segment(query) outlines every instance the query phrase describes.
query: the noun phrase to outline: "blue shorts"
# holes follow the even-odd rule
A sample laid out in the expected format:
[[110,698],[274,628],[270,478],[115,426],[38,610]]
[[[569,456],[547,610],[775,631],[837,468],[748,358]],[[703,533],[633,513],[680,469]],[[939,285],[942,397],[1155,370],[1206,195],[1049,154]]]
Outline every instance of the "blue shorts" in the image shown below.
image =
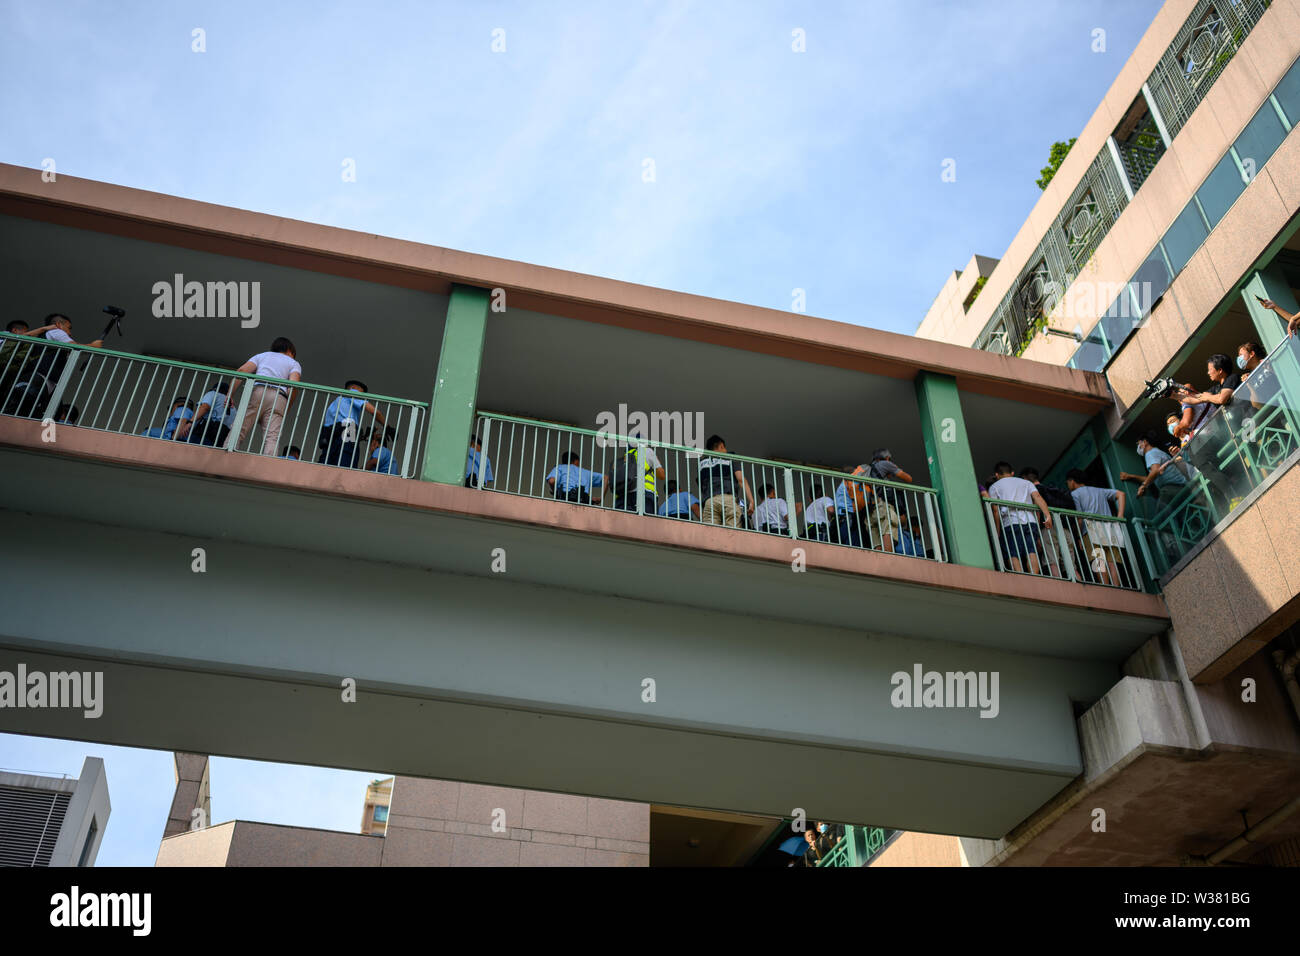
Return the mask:
[[999,537],[1004,560],[1008,562],[1014,558],[1024,558],[1037,552],[1041,538],[1039,528],[1036,522],[1028,522],[1002,526]]

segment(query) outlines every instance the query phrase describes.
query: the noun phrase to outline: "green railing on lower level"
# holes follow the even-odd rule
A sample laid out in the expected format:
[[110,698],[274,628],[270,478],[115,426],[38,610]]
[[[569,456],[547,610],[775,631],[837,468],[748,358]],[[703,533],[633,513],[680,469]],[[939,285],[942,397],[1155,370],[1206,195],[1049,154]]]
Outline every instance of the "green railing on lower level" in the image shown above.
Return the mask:
[[289,456],[334,466],[410,478],[418,475],[428,422],[428,403],[303,382],[294,382],[184,362],[53,341],[39,337],[0,333],[0,414],[129,435],[196,444],[276,458]]
[[1039,508],[1034,505],[985,498],[984,506],[998,570],[1130,590],[1143,590],[1143,581],[1138,559],[1124,520],[1112,515],[1093,514],[1058,508],[1048,508],[1053,524],[1048,528]]
[[[1300,338],[1286,338],[1244,379],[1227,405],[1214,409],[1156,482],[1160,497],[1145,505],[1146,513],[1134,519],[1138,540],[1155,579],[1165,574],[1198,545],[1254,491],[1277,478],[1300,460]],[[1134,500],[1151,500],[1145,495]]]
[[886,845],[897,831],[876,827],[865,827],[846,825],[844,835],[829,852],[819,861],[818,866],[828,867],[859,867],[867,865]]

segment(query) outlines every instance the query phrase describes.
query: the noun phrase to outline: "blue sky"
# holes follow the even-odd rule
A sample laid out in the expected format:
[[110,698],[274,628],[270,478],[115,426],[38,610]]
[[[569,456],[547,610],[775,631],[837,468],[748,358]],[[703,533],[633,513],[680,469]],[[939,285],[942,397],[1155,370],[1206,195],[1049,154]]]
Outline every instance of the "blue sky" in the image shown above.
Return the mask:
[[[1160,0],[978,0],[915,2],[493,2],[421,3],[0,2],[0,161],[33,167],[52,157],[59,172],[221,204],[785,310],[796,287],[806,290],[808,313],[852,323],[912,333],[949,272],[975,253],[1000,257],[1040,194],[1034,182],[1053,142],[1079,133],[1159,8]],[[114,809],[99,863],[152,864],[173,787],[170,755],[0,735],[0,766],[76,774],[86,753],[105,757]],[[355,830],[369,773],[343,773],[221,760],[213,765],[214,821],[239,818]],[[192,52],[194,28],[205,30],[206,53]],[[955,160],[956,182],[940,180],[945,159]],[[1095,29],[1105,30],[1106,52],[1092,52]],[[806,52],[791,50],[796,28],[805,32]],[[355,160],[356,182],[341,177],[345,159]],[[493,52],[494,30],[504,30],[504,52]],[[653,160],[654,182],[644,182],[645,160]]]

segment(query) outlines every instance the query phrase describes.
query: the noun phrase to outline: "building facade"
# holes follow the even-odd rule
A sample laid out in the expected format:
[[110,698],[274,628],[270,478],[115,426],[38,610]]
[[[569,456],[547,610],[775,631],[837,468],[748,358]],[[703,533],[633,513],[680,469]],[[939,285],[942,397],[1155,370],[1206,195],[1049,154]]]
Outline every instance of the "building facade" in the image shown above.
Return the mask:
[[[589,859],[576,838],[643,840],[528,824],[532,794],[636,805],[688,850],[706,821],[820,819],[905,832],[854,861],[1165,863],[1282,859],[1299,832],[1300,730],[1293,705],[1296,593],[1294,344],[1253,294],[1297,312],[1287,262],[1296,227],[1298,0],[1166,3],[1004,256],[975,259],[948,283],[915,337],[265,216],[22,168],[0,166],[0,256],[13,268],[12,314],[73,316],[72,343],[5,334],[0,415],[0,567],[22,594],[56,569],[86,594],[85,606],[18,601],[0,643],[0,668],[102,669],[107,701],[96,721],[62,709],[0,709],[0,730],[330,766],[384,766],[395,773],[390,845],[407,780],[456,781],[457,794],[408,830],[471,838],[494,821],[472,787],[522,792],[523,831],[568,834]],[[1250,427],[1216,416],[1202,435],[1217,458],[1157,507],[1132,484],[1125,515],[984,498],[981,481],[998,460],[1037,467],[1050,487],[1075,469],[1112,488],[1144,465],[1133,438],[1162,426],[1169,403],[1145,396],[1148,377],[1204,382],[1205,355],[1230,351],[1248,334],[1266,351]],[[88,346],[106,304],[128,313],[102,348]],[[733,859],[754,833],[718,834]],[[962,837],[960,848],[937,849],[918,833]],[[219,841],[217,826],[163,841]]]
[[0,771],[0,865],[18,867],[94,866],[111,810],[103,761],[94,757],[87,757],[78,778],[58,777],[11,771]]
[[[1079,720],[1088,768],[1083,778],[1000,842],[966,841],[971,862],[1297,862],[1294,784],[1254,793],[1245,781],[1242,753],[1286,755],[1277,769],[1294,762],[1297,642],[1300,589],[1291,511],[1300,483],[1295,465],[1300,447],[1300,354],[1287,330],[1300,287],[1300,141],[1292,132],[1300,117],[1300,6],[1293,2],[1166,2],[993,272],[979,298],[955,320],[932,309],[917,330],[922,337],[1104,374],[1115,401],[1057,460],[1046,480],[1062,486],[1068,469],[1083,468],[1094,482],[1127,491],[1129,528],[1151,583],[1170,608],[1172,661],[1131,660],[1126,680],[1143,682],[1111,701],[1137,723],[1128,742],[1102,739],[1092,711]],[[1171,843],[1164,857],[1097,853],[1083,819],[1102,794],[1121,803],[1154,834],[1164,830]],[[1180,779],[1187,795],[1221,792],[1245,808],[1235,825],[1198,811],[1161,823],[1150,789],[1126,787],[1143,773]],[[1155,445],[1189,467],[1185,482],[1145,495],[1122,474],[1148,474],[1137,443],[1155,435]],[[1242,380],[1227,406],[1185,406],[1159,380],[1212,388],[1210,361],[1219,355]],[[1272,706],[1275,712],[1246,749],[1230,756],[1233,723]],[[1183,705],[1164,715],[1159,700],[1178,680],[1192,690]],[[1165,800],[1181,788],[1164,781]]]

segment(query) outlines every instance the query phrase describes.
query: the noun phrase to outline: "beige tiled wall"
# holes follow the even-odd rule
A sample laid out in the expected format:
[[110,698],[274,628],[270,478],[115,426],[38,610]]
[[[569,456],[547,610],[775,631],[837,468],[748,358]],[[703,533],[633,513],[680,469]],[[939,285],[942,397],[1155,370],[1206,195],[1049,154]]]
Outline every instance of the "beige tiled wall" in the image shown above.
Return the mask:
[[1300,500],[1300,468],[1293,467],[1271,486],[1165,586],[1164,595],[1189,674],[1198,684],[1216,681],[1246,660],[1300,616],[1300,518],[1294,504]]
[[[619,801],[404,777],[396,778],[381,865],[468,866],[647,866],[649,861],[649,805]],[[504,810],[504,833],[493,830],[494,810]]]
[[905,832],[899,836],[870,863],[870,867],[957,867],[965,865],[962,861],[959,837],[913,832]]

